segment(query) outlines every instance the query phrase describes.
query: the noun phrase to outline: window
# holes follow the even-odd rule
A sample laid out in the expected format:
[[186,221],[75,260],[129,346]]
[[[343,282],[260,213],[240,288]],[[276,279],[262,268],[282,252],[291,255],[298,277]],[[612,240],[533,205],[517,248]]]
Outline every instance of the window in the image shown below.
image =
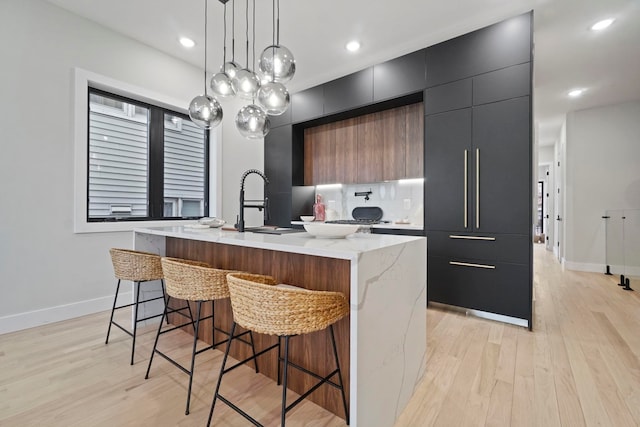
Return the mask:
[[208,210],[209,157],[208,148],[208,133],[191,122],[188,116],[168,109],[89,87],[88,94],[88,106],[87,221],[94,222],[128,220],[152,220],[203,217]]

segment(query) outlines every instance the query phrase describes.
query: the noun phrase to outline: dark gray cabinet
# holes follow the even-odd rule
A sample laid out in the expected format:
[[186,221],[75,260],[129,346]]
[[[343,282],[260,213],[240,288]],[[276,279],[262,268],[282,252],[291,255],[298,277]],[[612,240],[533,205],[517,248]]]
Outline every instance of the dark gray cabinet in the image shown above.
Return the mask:
[[469,212],[472,202],[469,198],[469,178],[471,174],[468,168],[471,150],[472,134],[472,112],[470,108],[426,116],[424,124],[425,144],[424,148],[425,192],[426,199],[425,208],[425,225],[428,230],[453,230],[462,231],[467,229],[470,224]]
[[265,215],[265,224],[283,226],[289,226],[291,217],[292,168],[293,159],[292,146],[292,125],[288,125],[271,129],[265,140],[265,145],[264,172],[269,180],[269,184],[265,188],[265,195],[269,200],[269,210],[268,215]]
[[532,27],[531,22],[532,16],[530,12],[458,37],[427,48],[426,56],[427,70],[427,87],[435,86],[518,64],[531,62]]
[[528,232],[530,201],[531,152],[530,137],[530,102],[527,96],[489,104],[426,116],[425,121],[425,190],[427,202],[425,209],[426,226],[430,230],[445,230],[455,232],[466,232],[524,234]]
[[493,261],[489,262],[481,262],[460,257],[450,257],[446,258],[428,255],[427,264],[428,297],[432,301],[444,302],[448,304],[485,311],[496,314],[523,319],[530,319],[531,313],[530,274],[528,264],[513,264]]
[[321,85],[293,94],[291,98],[291,105],[292,123],[297,123],[302,122],[320,117],[323,115],[324,96],[324,90],[322,85]]
[[473,136],[470,166],[471,174],[469,193],[471,220],[467,229],[483,233],[528,234],[531,221],[531,189],[530,98],[526,96],[509,100],[473,107]]
[[425,57],[425,49],[420,50],[373,66],[373,101],[376,102],[394,98],[413,93],[422,91],[426,86]]
[[[531,71],[531,63],[508,65],[487,73],[481,66],[457,74],[465,78],[436,85],[425,91],[425,229],[429,242],[428,271],[428,300],[526,320],[531,328],[532,314],[532,252],[531,227],[532,216]],[[453,56],[460,55],[459,41],[454,44]],[[481,69],[482,74],[467,75]]]
[[373,68],[368,68],[363,70],[329,82],[324,84],[324,114],[327,115],[352,109],[369,104],[373,101]]

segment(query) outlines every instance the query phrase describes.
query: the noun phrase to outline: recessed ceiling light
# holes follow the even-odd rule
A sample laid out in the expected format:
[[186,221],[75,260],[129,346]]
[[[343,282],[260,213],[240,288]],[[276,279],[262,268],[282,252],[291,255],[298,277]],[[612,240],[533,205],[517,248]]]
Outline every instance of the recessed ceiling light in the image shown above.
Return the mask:
[[183,46],[186,48],[191,48],[195,46],[195,42],[191,39],[186,37],[181,37],[179,40],[182,46]]
[[584,93],[585,89],[573,89],[568,93],[569,97],[575,98],[580,96]]
[[611,25],[614,21],[614,19],[609,18],[611,19],[608,19],[602,20],[596,23],[591,26],[591,30],[598,31],[605,29]]
[[356,40],[355,40],[348,42],[346,45],[346,49],[352,52],[355,52],[359,50],[361,46],[360,42]]

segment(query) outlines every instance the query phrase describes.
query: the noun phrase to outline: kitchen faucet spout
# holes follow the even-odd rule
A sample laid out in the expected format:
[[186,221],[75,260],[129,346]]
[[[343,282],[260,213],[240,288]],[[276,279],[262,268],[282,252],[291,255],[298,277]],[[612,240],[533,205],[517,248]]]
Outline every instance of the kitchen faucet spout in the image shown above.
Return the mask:
[[[264,173],[256,169],[249,169],[243,173],[241,178],[240,197],[240,206],[237,224],[234,225],[239,232],[245,232],[244,221],[244,208],[255,208],[260,211],[265,210],[265,214],[268,218],[268,198],[266,197],[262,200],[257,200],[245,201],[245,181],[248,175],[253,174],[259,175],[264,181],[265,185],[269,185],[269,181]],[[249,204],[244,202],[253,202]]]

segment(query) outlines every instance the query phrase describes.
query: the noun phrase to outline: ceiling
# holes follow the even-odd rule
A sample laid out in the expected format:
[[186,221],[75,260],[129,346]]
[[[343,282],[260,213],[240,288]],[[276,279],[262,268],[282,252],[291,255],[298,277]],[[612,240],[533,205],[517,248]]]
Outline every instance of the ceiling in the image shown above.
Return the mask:
[[[640,99],[640,0],[404,0],[400,1],[364,0],[281,0],[280,5],[280,42],[292,51],[296,59],[296,76],[287,85],[292,93],[474,30],[534,9],[534,119],[539,145],[549,145],[556,141],[567,112],[636,99]],[[204,0],[47,0],[52,3],[124,35],[199,67],[204,65]],[[222,62],[223,30],[223,5],[219,1],[209,0],[208,47],[208,70],[215,73]],[[272,41],[272,1],[256,0],[256,57]],[[237,0],[235,7],[235,61],[245,65],[245,1]],[[617,19],[612,26],[601,32],[590,31],[589,27],[597,21],[611,17]],[[362,48],[356,54],[345,51],[344,44],[354,38],[361,40]],[[181,36],[188,36],[197,42],[194,48],[187,50],[176,41]],[[587,89],[581,97],[571,100],[567,95],[568,91],[578,87]],[[231,1],[228,7],[228,58],[231,54]]]

